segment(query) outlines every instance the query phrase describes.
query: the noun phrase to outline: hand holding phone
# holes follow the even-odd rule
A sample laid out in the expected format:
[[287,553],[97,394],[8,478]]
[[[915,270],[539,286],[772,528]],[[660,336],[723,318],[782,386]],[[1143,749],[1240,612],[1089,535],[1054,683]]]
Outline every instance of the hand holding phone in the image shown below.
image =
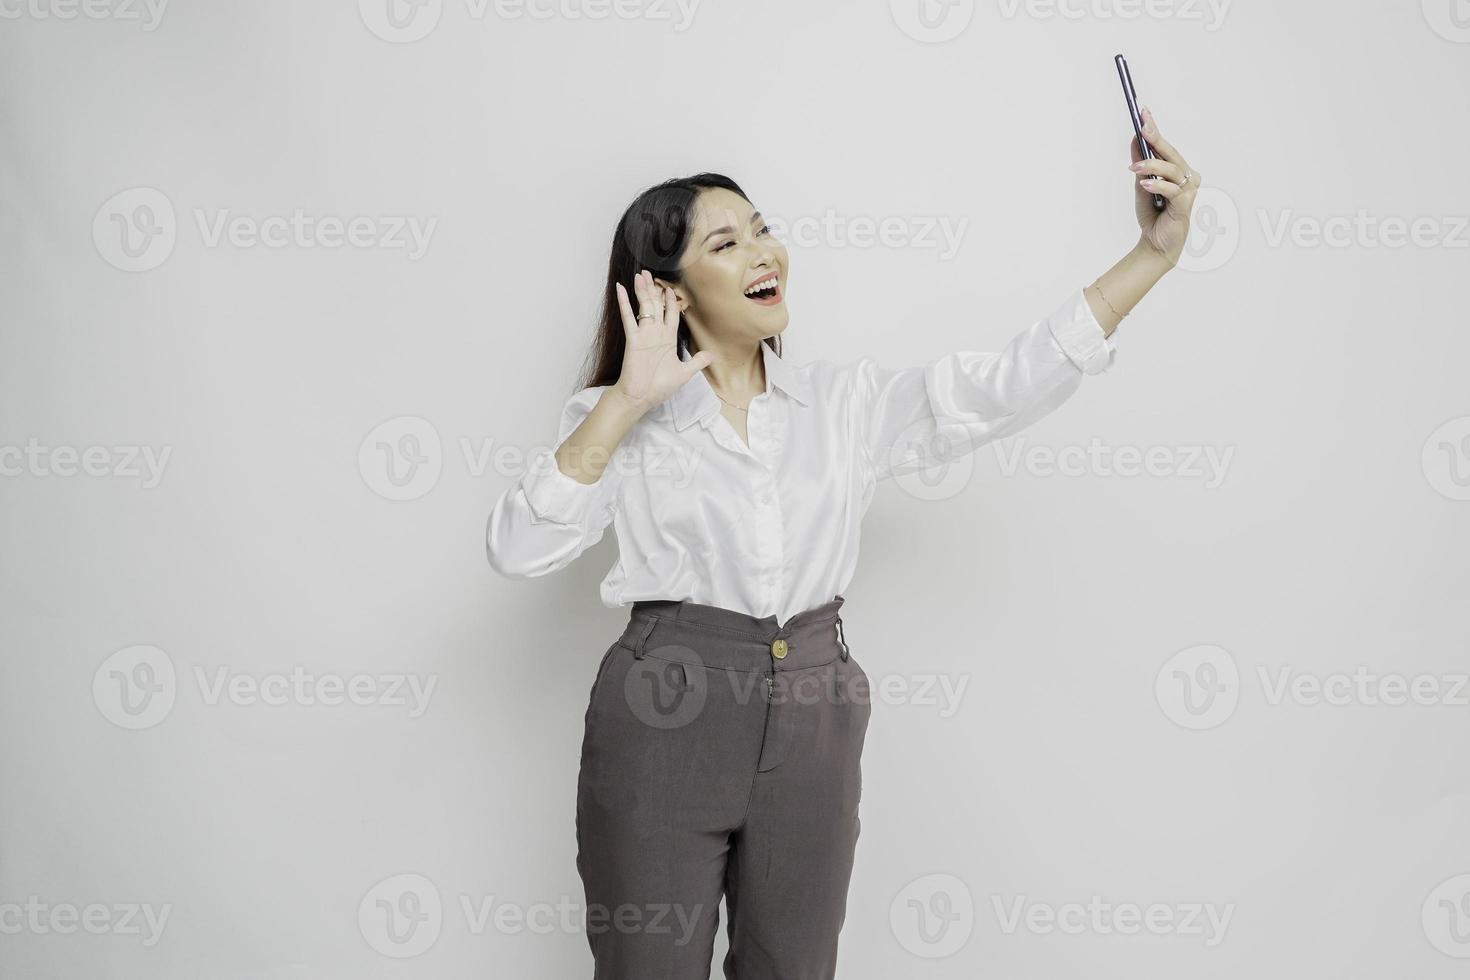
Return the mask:
[[[1114,59],[1123,89],[1127,106],[1135,133],[1141,155],[1144,160],[1156,159],[1156,155],[1145,138],[1143,132],[1143,123],[1127,62],[1122,54],[1117,54]],[[1155,211],[1163,211],[1167,205],[1166,199],[1161,195],[1156,193],[1152,195]]]

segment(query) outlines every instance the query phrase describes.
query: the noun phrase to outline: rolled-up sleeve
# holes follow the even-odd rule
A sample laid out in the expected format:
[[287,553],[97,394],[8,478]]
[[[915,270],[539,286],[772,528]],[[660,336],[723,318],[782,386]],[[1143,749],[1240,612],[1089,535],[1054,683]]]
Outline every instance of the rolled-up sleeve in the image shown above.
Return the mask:
[[614,514],[619,473],[614,457],[596,483],[585,484],[562,472],[555,461],[555,450],[580,425],[600,399],[605,385],[577,391],[564,405],[554,444],[528,454],[526,472],[496,500],[487,523],[486,538],[487,555],[492,568],[504,576],[523,578],[542,576],[566,566],[601,539]]
[[863,457],[875,480],[923,469],[1026,427],[1056,409],[1077,390],[1084,375],[1104,372],[1114,364],[1118,331],[1107,337],[1091,310],[1080,287],[1057,310],[1021,331],[999,352],[961,351],[942,356],[924,365],[901,369],[884,368],[868,357],[854,363],[851,394]]

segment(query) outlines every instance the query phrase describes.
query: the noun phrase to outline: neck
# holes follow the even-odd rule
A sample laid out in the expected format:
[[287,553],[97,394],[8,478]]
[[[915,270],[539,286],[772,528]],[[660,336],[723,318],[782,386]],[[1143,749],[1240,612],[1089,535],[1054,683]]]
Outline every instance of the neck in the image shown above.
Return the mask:
[[691,354],[704,350],[711,351],[713,358],[711,364],[703,369],[709,384],[722,398],[741,406],[767,389],[762,347],[763,341],[759,341],[753,346],[743,341],[723,343],[696,335],[692,336]]

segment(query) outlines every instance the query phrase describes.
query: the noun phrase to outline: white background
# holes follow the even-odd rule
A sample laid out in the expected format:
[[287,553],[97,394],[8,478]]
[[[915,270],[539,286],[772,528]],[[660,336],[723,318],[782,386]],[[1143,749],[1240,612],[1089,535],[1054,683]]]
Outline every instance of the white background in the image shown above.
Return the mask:
[[[1470,954],[1467,749],[1466,550],[1470,542],[1470,346],[1465,307],[1470,26],[1462,0],[1130,5],[1122,0],[934,5],[934,33],[905,4],[707,0],[687,14],[652,0],[611,10],[391,0],[327,2],[174,3],[163,9],[9,0],[0,5],[0,704],[0,976],[20,978],[438,978],[590,976],[572,824],[582,716],[597,659],[627,620],[595,591],[616,556],[612,535],[563,573],[531,582],[498,579],[484,560],[488,507],[521,471],[476,454],[546,445],[590,343],[613,223],[637,191],[667,177],[714,169],[734,177],[769,216],[841,223],[792,250],[787,357],[913,365],[957,349],[994,349],[1119,259],[1135,240],[1127,123],[1111,56],[1122,50],[1163,132],[1205,176],[1189,253],[1120,327],[1117,365],[1036,427],[969,458],[957,484],[884,483],[867,517],[863,566],[847,595],[846,638],[872,678],[912,694],[876,698],[865,758],[863,825],[838,971],[842,977],[1456,977]],[[1092,901],[1229,912],[1223,935],[1201,921],[1157,935],[1101,914],[1074,933],[1006,921],[1016,901],[1058,913]],[[308,236],[274,247],[210,235],[221,216],[250,228],[299,210],[314,221],[367,219],[367,239],[333,249]],[[299,669],[314,678],[378,685],[366,705],[214,694],[219,678],[252,684]],[[1035,454],[1096,446],[1164,461],[1134,477],[1094,463],[1064,475]],[[1325,682],[1360,669],[1377,678],[1333,705],[1274,692],[1283,675]],[[404,894],[441,902],[404,943],[386,934],[379,897],[404,910]],[[564,907],[549,933],[467,917],[482,907]],[[1386,675],[1438,687],[1437,704],[1374,704]],[[423,710],[391,701],[394,674],[433,686]],[[422,254],[391,244],[395,218],[433,228]],[[380,444],[421,457],[413,481],[395,486]],[[966,229],[953,255],[918,233],[936,220]],[[844,228],[891,218],[901,234],[868,244]],[[956,705],[911,693],[929,682],[965,687]],[[1180,682],[1220,668],[1216,702]],[[169,914],[156,937],[129,904]],[[66,927],[95,904],[99,935]],[[1218,479],[1189,457],[1229,458]],[[167,460],[156,479],[131,454]]]

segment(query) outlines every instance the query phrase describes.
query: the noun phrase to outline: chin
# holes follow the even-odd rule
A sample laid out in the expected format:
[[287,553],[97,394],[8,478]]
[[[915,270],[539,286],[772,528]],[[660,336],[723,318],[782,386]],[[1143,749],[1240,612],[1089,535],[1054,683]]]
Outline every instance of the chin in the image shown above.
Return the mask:
[[767,331],[766,335],[771,336],[783,332],[789,323],[790,318],[784,304],[769,310],[769,316],[763,319],[763,327]]

